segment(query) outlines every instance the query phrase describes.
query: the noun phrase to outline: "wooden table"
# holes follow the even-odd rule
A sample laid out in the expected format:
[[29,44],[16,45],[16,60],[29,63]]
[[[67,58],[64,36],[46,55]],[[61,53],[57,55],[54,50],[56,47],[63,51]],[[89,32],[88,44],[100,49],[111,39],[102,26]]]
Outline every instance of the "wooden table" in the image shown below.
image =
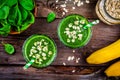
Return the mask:
[[[35,79],[44,80],[105,80],[110,79],[105,76],[104,71],[109,65],[116,61],[116,60],[112,62],[106,64],[96,65],[91,65],[87,64],[85,60],[87,56],[91,54],[93,52],[110,44],[120,38],[120,29],[119,25],[114,26],[110,26],[105,24],[102,22],[94,27],[92,29],[93,33],[92,38],[88,44],[85,47],[76,49],[71,49],[67,47],[64,46],[59,40],[57,34],[57,28],[59,23],[62,18],[58,17],[57,18],[54,22],[50,23],[47,23],[46,20],[46,14],[43,14],[44,12],[43,8],[40,5],[40,0],[36,0],[37,8],[37,12],[35,24],[34,24],[28,29],[22,33],[18,35],[10,35],[7,37],[0,37],[0,41],[4,41],[4,42],[13,44],[15,47],[16,51],[14,55],[10,55],[6,54],[1,44],[0,45],[0,80],[4,80],[9,79],[13,80],[13,79],[17,80],[21,79],[26,80],[31,79],[31,80]],[[25,61],[22,54],[22,47],[23,43],[27,38],[33,34],[45,34],[49,36],[54,39],[57,45],[58,51],[58,52],[57,56],[55,60],[51,65],[47,67],[42,69],[38,69],[31,67],[27,70],[23,70],[23,66],[24,66],[26,62]],[[75,13],[80,14],[86,17],[91,21],[98,19],[95,12],[95,6],[98,0],[90,0],[90,4],[86,4],[74,10],[70,9],[72,8],[70,7],[67,8],[71,11],[67,13],[68,14]],[[73,61],[69,61],[66,59],[70,56],[75,56],[75,58]],[[76,58],[80,58],[79,63],[76,63]],[[63,63],[67,63],[66,64],[64,67]],[[112,78],[112,79],[116,80],[113,78]]]

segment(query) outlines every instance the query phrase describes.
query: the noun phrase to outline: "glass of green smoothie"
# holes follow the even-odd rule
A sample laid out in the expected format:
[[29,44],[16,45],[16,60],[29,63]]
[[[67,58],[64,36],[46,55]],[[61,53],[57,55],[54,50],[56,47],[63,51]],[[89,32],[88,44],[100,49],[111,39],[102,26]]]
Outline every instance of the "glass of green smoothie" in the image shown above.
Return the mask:
[[[26,65],[26,66],[28,65],[28,68],[31,64],[33,67],[40,68],[45,67],[49,65],[53,62],[55,58],[57,53],[57,49],[56,45],[52,39],[45,35],[35,34],[33,35],[28,38],[27,39],[24,43],[23,46],[22,50],[23,54],[23,55],[25,59],[29,64]],[[29,62],[33,59],[34,59],[33,63],[31,63]]]
[[88,20],[84,17],[80,15],[76,14],[73,14],[69,15],[63,19],[62,20],[59,24],[58,28],[58,32],[57,30],[59,38],[62,43],[67,46],[71,48],[77,48],[85,46],[89,41],[91,37],[92,33],[91,29],[90,27],[85,29],[84,26],[87,26],[85,25],[89,24]]

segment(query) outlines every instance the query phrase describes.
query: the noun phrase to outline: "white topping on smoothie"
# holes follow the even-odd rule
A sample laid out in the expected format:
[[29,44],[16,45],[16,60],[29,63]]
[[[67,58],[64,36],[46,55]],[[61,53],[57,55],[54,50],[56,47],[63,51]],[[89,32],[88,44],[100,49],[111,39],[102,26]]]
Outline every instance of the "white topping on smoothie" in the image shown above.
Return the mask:
[[46,60],[48,58],[44,57],[43,56],[43,60]]
[[52,51],[49,51],[48,54],[51,55],[52,53]]
[[[43,64],[42,63],[43,60],[47,60],[47,57],[51,57],[49,56],[54,53],[51,51],[49,51],[48,44],[49,46],[48,42],[47,42],[43,39],[42,39],[39,41],[34,42],[32,48],[31,46],[29,57],[35,58],[35,63],[39,64]],[[48,53],[48,56],[47,55]]]
[[42,53],[42,56],[45,57],[46,55],[46,53]]
[[79,25],[79,21],[75,21],[74,23],[75,25]]
[[69,23],[67,27],[66,27],[64,32],[68,38],[66,40],[69,44],[70,42],[75,43],[77,41],[75,40],[80,40],[81,41],[83,37],[83,34],[81,33],[82,31],[81,30],[84,24],[85,24],[85,20],[83,19],[84,20],[80,20],[77,16],[76,19],[73,23]]
[[48,52],[48,46],[45,46],[43,49],[44,52]]
[[70,39],[67,39],[67,42],[70,43]]
[[70,22],[68,26],[71,27],[74,25],[71,23]]

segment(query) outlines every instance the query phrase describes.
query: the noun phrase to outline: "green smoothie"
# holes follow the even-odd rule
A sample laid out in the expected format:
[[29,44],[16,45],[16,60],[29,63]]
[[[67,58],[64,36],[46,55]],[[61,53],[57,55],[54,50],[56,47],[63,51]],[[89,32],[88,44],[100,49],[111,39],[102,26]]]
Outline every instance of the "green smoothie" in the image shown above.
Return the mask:
[[58,35],[61,42],[65,45],[71,48],[76,48],[81,47],[85,45],[89,42],[90,39],[92,34],[91,29],[91,28],[84,29],[83,27],[89,23],[87,19],[84,17],[80,15],[75,14],[71,14],[73,15],[70,15],[64,18],[60,23],[58,29]]
[[27,62],[28,62],[32,59],[33,59],[34,57],[35,61],[32,65],[33,67],[40,68],[45,67],[51,64],[55,58],[57,53],[57,49],[55,44],[53,40],[48,37],[44,35],[40,35],[36,34],[31,36],[24,42],[22,50],[23,54],[24,57]]

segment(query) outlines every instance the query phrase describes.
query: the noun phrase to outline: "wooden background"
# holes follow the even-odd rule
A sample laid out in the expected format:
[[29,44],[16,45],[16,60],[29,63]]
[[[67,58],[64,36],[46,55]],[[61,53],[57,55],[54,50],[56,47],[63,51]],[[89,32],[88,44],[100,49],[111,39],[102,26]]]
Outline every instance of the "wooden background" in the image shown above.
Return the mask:
[[[45,13],[43,9],[45,9],[44,8],[40,6],[40,0],[36,0],[37,7],[37,11],[35,24],[34,24],[28,29],[19,35],[10,35],[7,37],[1,37],[0,35],[0,42],[2,41],[13,44],[15,47],[16,51],[14,55],[9,55],[5,53],[2,45],[0,43],[0,80],[8,80],[6,79],[13,80],[31,80],[35,79],[44,80],[106,80],[111,79],[115,80],[115,78],[107,78],[103,71],[111,64],[116,61],[116,60],[106,64],[96,65],[91,65],[87,64],[85,60],[87,56],[91,54],[93,52],[110,44],[120,38],[120,26],[118,25],[111,26],[107,25],[102,22],[92,28],[93,33],[92,37],[90,41],[85,47],[76,49],[71,49],[67,47],[64,46],[59,40],[57,34],[57,28],[59,23],[62,18],[58,17],[57,18],[54,22],[50,23],[47,23],[46,20],[47,11],[45,15]],[[21,50],[22,52],[22,47],[23,43],[26,39],[27,38],[33,34],[37,34],[45,34],[49,36],[54,39],[57,45],[58,51],[58,53],[56,58],[54,62],[48,67],[42,69],[38,69],[31,67],[27,70],[23,70],[23,67],[25,64],[26,63],[24,59]],[[68,14],[75,13],[80,14],[86,17],[91,21],[98,19],[98,18],[95,12],[95,6],[98,0],[90,0],[90,4],[86,4],[74,10],[70,9],[72,8],[70,7],[67,8],[71,11],[67,13]],[[79,63],[75,63],[75,60],[71,61],[69,61],[66,59],[70,56],[75,56],[75,58],[80,58],[80,59]],[[63,62],[67,63],[66,64],[66,66],[63,65]],[[73,50],[75,50],[75,53],[73,53]],[[75,72],[73,72],[71,71],[75,70]],[[68,5],[73,5],[71,4],[70,4]]]

